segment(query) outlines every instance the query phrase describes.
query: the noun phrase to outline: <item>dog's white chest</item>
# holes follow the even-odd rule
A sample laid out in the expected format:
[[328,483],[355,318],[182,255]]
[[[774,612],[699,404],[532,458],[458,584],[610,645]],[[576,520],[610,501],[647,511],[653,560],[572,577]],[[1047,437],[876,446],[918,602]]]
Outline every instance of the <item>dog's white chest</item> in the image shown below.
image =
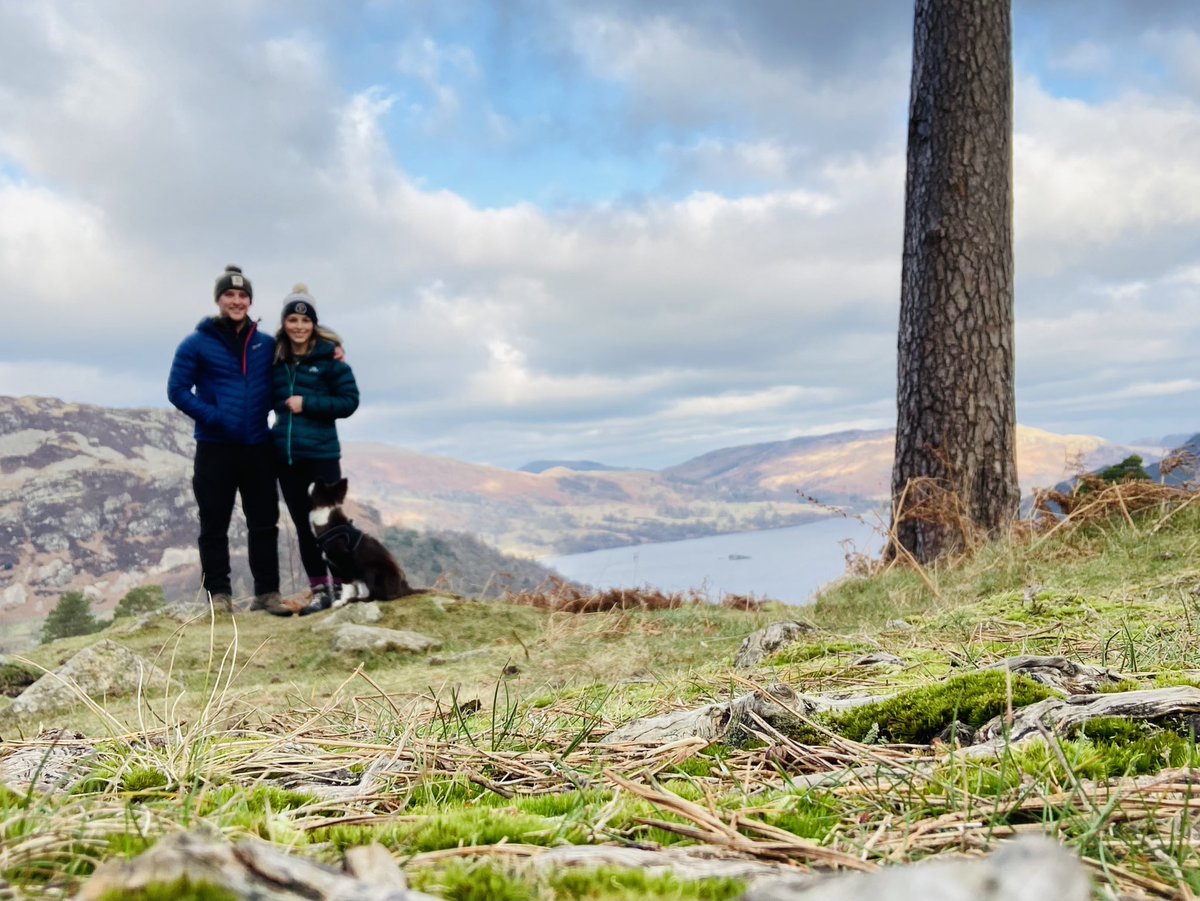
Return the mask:
[[319,507],[310,511],[309,516],[310,524],[315,528],[327,525],[330,519],[331,512],[333,508],[329,507]]

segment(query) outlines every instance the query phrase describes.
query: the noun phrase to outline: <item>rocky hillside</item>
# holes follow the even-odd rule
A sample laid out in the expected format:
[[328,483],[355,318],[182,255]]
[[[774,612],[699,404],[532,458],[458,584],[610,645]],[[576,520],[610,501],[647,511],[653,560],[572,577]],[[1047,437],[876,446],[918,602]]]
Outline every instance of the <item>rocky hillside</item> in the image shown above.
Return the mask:
[[43,617],[64,589],[88,586],[96,597],[116,600],[129,588],[146,581],[156,581],[192,561],[196,527],[191,515],[190,467],[192,435],[173,410],[113,410],[35,398],[1,398],[0,403],[0,575],[0,617]]
[[450,529],[470,532],[505,550],[537,556],[569,553],[655,541],[683,539],[723,532],[746,531],[799,524],[827,515],[793,495],[726,497],[707,482],[693,482],[646,470],[580,472],[559,467],[531,474],[426,455],[384,444],[346,444],[342,465],[359,497],[369,497],[387,522],[414,529]]
[[[730,498],[807,495],[826,503],[859,507],[884,501],[888,497],[894,448],[893,431],[853,431],[722,449],[661,471],[668,479],[705,484],[720,496]],[[1017,430],[1018,473],[1023,494],[1036,488],[1053,486],[1069,476],[1107,466],[1135,452],[1152,461],[1165,451],[1159,446],[1135,447],[1113,444],[1095,436],[1061,435],[1018,425]]]
[[[146,583],[161,583],[170,599],[195,597],[200,582],[195,543],[197,529],[190,480],[194,445],[190,421],[172,409],[123,410],[67,403],[52,398],[0,398],[0,622],[41,620],[66,590],[83,590],[99,613],[111,609],[130,588]],[[506,573],[505,587],[532,588],[552,574],[543,567],[505,555],[465,534],[441,533],[427,540],[408,536],[396,550],[403,565],[405,550],[414,552],[414,579],[438,579],[452,590],[479,591],[486,578],[476,579],[481,572]],[[281,513],[280,557],[284,591],[297,589],[303,581],[288,517]],[[235,510],[232,541],[235,593],[246,594],[250,589],[244,554],[244,521]],[[355,520],[378,534],[385,530],[378,513],[360,496],[351,507]]]
[[[714,451],[663,471],[547,468],[539,472],[518,472],[421,454],[388,445],[347,443],[344,461],[358,520],[369,527],[468,533],[505,552],[530,557],[799,524],[826,514],[806,498],[863,511],[886,502],[892,451],[891,432],[849,432]],[[190,422],[174,410],[116,410],[40,398],[0,398],[0,619],[41,619],[65,589],[85,589],[103,612],[133,585],[159,581],[173,597],[195,595],[198,583],[194,543],[196,528],[190,484],[192,442]],[[1134,450],[1087,436],[1060,436],[1029,429],[1019,429],[1019,466],[1023,489],[1054,484],[1082,467],[1092,468],[1119,460]],[[285,580],[300,573],[286,515],[280,553]],[[234,554],[236,590],[245,591],[244,554]],[[239,512],[235,516],[235,543],[243,546]],[[1148,462],[1156,459],[1155,449],[1137,449]]]

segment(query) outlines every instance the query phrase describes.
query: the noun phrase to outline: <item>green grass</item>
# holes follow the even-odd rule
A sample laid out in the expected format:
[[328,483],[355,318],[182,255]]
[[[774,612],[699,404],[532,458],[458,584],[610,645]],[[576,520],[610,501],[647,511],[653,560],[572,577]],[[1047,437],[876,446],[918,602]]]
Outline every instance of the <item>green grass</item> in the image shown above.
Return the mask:
[[[0,788],[0,874],[18,893],[70,895],[103,860],[135,856],[170,831],[203,826],[234,841],[252,836],[334,866],[349,847],[376,842],[388,849],[416,888],[451,898],[724,899],[741,895],[743,882],[605,867],[542,871],[529,862],[543,848],[604,843],[676,849],[701,845],[704,835],[812,846],[878,862],[918,860],[962,847],[990,847],[1016,829],[1045,830],[1096,862],[1100,890],[1127,895],[1144,882],[1186,882],[1200,867],[1194,800],[1182,783],[1166,795],[1137,795],[1131,779],[1200,766],[1191,719],[1169,716],[1157,722],[1094,721],[1073,732],[975,759],[933,740],[954,721],[974,726],[1050,694],[1036,682],[983,667],[1015,654],[1058,655],[1120,671],[1124,680],[1105,692],[1200,683],[1200,513],[1188,507],[1169,517],[1158,511],[1129,526],[1123,519],[1029,543],[998,542],[956,567],[895,571],[842,583],[805,611],[776,605],[748,613],[707,606],[578,615],[517,606],[419,597],[384,605],[381,627],[417,630],[443,642],[437,655],[386,654],[357,659],[331,653],[330,634],[312,628],[323,616],[292,620],[248,615],[182,625],[164,616],[135,634],[103,633],[173,673],[182,688],[140,700],[113,697],[30,721],[6,720],[0,759],[35,744],[39,731],[60,726],[85,732],[69,792]],[[598,743],[610,730],[635,718],[722,701],[776,680],[807,694],[883,696],[870,704],[791,723],[784,738],[631,752]],[[801,618],[818,629],[751,672],[732,669],[743,637],[772,622]],[[24,656],[52,669],[97,635],[40,645]],[[143,897],[220,898],[218,886],[174,885],[150,889]],[[895,667],[855,667],[857,658],[880,649],[901,658]],[[377,780],[357,794],[353,784],[369,771]]]

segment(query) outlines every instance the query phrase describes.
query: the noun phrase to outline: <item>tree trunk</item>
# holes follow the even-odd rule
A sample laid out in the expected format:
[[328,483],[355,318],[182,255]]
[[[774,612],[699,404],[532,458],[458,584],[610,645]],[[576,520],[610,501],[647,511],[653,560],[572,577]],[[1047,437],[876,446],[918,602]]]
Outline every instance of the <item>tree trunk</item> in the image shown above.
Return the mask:
[[1019,501],[1015,456],[1012,216],[1012,77],[1010,0],[916,0],[907,164],[906,204],[898,351],[898,415],[892,487],[893,557],[897,542],[920,563],[963,548],[974,532],[996,533],[1015,518]]

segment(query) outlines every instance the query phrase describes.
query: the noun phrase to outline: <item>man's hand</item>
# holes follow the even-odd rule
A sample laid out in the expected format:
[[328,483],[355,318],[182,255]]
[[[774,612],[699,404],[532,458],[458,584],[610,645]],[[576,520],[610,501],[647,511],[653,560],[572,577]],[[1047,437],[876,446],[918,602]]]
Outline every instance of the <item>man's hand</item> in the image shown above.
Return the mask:
[[336,361],[344,361],[345,357],[345,352],[343,346],[339,344],[337,344],[334,349],[333,356]]
[[301,413],[303,408],[303,396],[295,395],[287,398],[284,405],[294,414]]

